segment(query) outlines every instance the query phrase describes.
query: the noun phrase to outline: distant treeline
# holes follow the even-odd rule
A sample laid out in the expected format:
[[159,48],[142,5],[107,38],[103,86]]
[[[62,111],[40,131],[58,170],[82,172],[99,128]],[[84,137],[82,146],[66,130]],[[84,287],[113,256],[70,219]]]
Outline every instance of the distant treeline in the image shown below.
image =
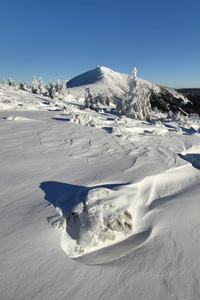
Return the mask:
[[[45,85],[43,80],[40,76],[39,78],[39,82],[35,76],[34,77],[33,81],[29,84],[25,83],[27,82],[21,83],[19,80],[18,83],[14,83],[16,82],[10,78],[8,80],[8,86],[13,87],[17,89],[30,92],[36,94],[42,94],[42,95],[51,97],[53,100],[54,98],[63,99],[65,96],[66,92],[66,88],[67,80],[65,80],[61,83],[60,79],[59,81],[58,79],[56,83],[49,81],[48,85]],[[2,84],[7,85],[7,83],[5,79],[3,78]]]

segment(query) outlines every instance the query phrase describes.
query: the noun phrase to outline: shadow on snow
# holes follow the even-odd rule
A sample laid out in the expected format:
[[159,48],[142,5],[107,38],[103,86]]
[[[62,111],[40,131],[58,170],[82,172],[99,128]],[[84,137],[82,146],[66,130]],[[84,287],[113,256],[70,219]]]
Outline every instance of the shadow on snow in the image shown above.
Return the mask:
[[178,154],[179,157],[191,163],[193,167],[200,170],[200,154],[192,153],[191,154],[181,155],[183,154]]
[[40,189],[44,191],[45,195],[45,199],[56,207],[59,201],[59,205],[62,198],[66,209],[70,212],[73,207],[74,206],[81,202],[83,202],[84,203],[86,198],[89,191],[94,189],[99,188],[115,189],[120,186],[125,185],[128,183],[116,184],[109,184],[87,187],[76,185],[64,183],[53,181],[45,181],[47,182],[42,182],[40,185]]

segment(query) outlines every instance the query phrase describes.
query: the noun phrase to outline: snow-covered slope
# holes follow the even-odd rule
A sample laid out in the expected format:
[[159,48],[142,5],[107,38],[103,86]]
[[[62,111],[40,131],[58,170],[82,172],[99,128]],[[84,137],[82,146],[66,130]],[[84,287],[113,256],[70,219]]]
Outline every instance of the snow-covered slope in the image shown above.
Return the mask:
[[107,110],[97,112],[82,108],[81,102],[76,100],[71,93],[64,101],[54,100],[42,96],[19,91],[3,86],[0,90],[0,137],[1,149],[0,232],[1,236],[0,269],[1,278],[0,282],[1,296],[2,300],[41,299],[143,299],[196,300],[200,298],[200,266],[199,249],[200,223],[199,219],[200,203],[200,119],[183,117],[175,121],[166,118],[166,114],[154,114],[155,119],[150,122],[138,121],[119,116]]
[[200,89],[190,88],[186,88],[188,89],[180,89],[176,90],[180,93],[181,93],[191,101],[193,105],[192,105],[194,110],[200,115]]
[[[105,97],[109,98],[110,102],[113,102],[114,95],[120,98],[126,98],[130,91],[130,86],[131,76],[129,75],[116,72],[106,67],[101,66],[82,74],[77,76],[69,81],[68,81],[67,85],[68,91],[72,93],[75,96],[84,97],[86,88],[90,88],[90,92],[93,96],[102,95],[105,99]],[[140,85],[142,90],[144,94],[148,96],[150,100],[152,108],[158,107],[157,108],[164,112],[171,110],[175,112],[179,111],[181,109],[189,112],[193,112],[192,108],[192,104],[188,106],[190,102],[184,95],[174,90],[174,89],[157,85],[158,84],[151,83],[142,79],[139,79]]]

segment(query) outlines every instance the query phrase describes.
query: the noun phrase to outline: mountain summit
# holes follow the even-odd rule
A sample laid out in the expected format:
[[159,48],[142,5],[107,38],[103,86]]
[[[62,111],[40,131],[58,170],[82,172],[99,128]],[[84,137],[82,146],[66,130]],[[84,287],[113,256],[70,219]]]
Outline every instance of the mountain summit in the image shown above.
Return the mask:
[[91,93],[95,95],[100,94],[104,96],[112,97],[114,93],[115,94],[118,94],[116,95],[121,96],[128,92],[129,88],[128,83],[129,79],[129,75],[116,72],[106,67],[100,66],[98,66],[98,67],[92,70],[88,71],[73,78],[67,82],[67,88],[69,89],[73,88],[73,94],[77,90],[79,94],[80,95],[84,94],[85,90],[85,88],[90,88]]
[[[104,67],[98,67],[96,68],[88,71],[75,77],[69,81],[68,80],[67,87],[69,88],[78,87],[84,85],[93,84],[102,79],[104,75],[103,72]],[[105,69],[107,69],[106,67]]]

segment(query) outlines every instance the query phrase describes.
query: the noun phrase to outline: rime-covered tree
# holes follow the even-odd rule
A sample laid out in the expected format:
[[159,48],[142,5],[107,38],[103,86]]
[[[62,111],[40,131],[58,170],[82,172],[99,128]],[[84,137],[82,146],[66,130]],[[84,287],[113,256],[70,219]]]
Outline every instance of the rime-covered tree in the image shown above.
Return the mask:
[[42,78],[40,76],[39,78],[39,82],[38,86],[39,88],[40,94],[44,95],[46,91],[44,82]]
[[14,81],[14,79],[13,81],[10,77],[8,80],[8,85],[14,87],[16,87],[16,85]]
[[62,80],[58,79],[55,85],[55,89],[58,94],[60,91],[61,85],[61,81]]
[[6,86],[7,84],[5,78],[3,76],[2,84]]
[[61,85],[60,88],[60,98],[63,99],[65,98],[66,94],[66,88],[67,80],[64,80]]
[[19,86],[19,87],[21,90],[28,91],[29,90],[28,86],[26,82],[22,83],[20,81]]
[[8,85],[11,86],[12,86],[13,82],[11,78],[9,78],[8,81]]
[[52,83],[50,79],[49,82],[49,83],[47,87],[48,95],[50,98],[54,99],[56,95],[55,83]]
[[115,106],[116,104],[116,109],[121,115],[125,115],[127,108],[128,103],[128,99],[126,98],[121,98],[115,95],[113,95],[113,99]]
[[66,86],[67,80],[64,80],[62,84],[61,83],[59,78],[56,83],[52,83],[50,79],[49,82],[49,83],[46,87],[47,91],[47,95],[53,99],[56,98],[61,100],[65,98],[66,94]]
[[60,96],[61,88],[61,81],[62,80],[58,79],[55,85],[55,96],[53,97],[60,99],[62,99],[61,94]]
[[34,78],[32,82],[31,83],[31,89],[32,93],[37,94],[41,93],[40,92],[39,86],[35,75]]
[[91,95],[90,90],[91,89],[87,88],[85,90],[85,108],[89,108],[93,110],[97,110],[98,108],[98,101],[99,97],[98,96],[93,98],[92,93]]
[[149,95],[146,93],[141,84],[140,79],[137,78],[137,70],[135,67],[132,72],[130,81],[129,86],[130,87],[129,92],[129,97],[122,99],[115,99],[115,103],[117,104],[117,108],[120,113],[124,114],[128,117],[135,119],[141,120],[145,120],[147,119],[149,115],[149,111],[151,107],[149,99]]
[[92,96],[90,92],[90,90],[91,89],[87,88],[85,90],[85,108],[91,108],[93,100]]

